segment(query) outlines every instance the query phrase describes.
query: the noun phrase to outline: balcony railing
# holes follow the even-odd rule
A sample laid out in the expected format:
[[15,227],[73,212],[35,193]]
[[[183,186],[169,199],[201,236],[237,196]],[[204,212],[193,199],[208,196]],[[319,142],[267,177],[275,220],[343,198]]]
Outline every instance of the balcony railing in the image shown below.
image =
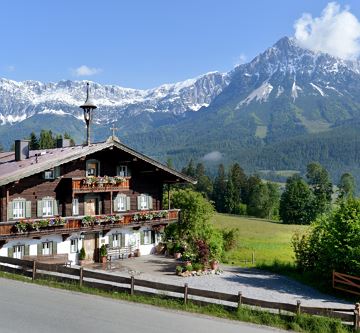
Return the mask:
[[106,176],[102,177],[88,176],[90,177],[78,178],[72,178],[72,186],[73,192],[77,193],[92,192],[104,192],[117,191],[125,189],[129,189],[131,177],[126,177],[116,176],[112,177]]
[[155,226],[178,221],[179,215],[179,210],[172,210],[142,211],[129,212],[120,214],[85,216],[56,217],[45,219],[23,219],[15,221],[0,222],[0,240],[29,237],[34,237],[51,234],[66,234],[77,231],[95,231],[108,230],[113,228],[151,226]]

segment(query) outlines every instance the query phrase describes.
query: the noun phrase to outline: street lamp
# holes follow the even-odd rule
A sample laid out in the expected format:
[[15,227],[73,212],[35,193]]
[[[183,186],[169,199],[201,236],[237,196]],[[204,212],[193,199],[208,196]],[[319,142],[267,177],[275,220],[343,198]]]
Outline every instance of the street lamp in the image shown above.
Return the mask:
[[87,130],[87,145],[90,145],[90,129],[91,115],[91,111],[97,108],[97,107],[92,100],[89,95],[89,83],[87,83],[87,95],[86,100],[84,104],[79,107],[82,108],[84,112],[84,119],[86,124]]

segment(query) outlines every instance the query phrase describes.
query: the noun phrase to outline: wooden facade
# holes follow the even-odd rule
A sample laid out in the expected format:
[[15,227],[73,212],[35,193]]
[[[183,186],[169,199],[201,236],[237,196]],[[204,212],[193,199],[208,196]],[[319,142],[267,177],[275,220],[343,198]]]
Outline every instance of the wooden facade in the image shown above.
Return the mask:
[[[14,181],[7,181],[6,175],[0,178],[0,251],[5,244],[16,240],[39,239],[53,235],[60,235],[64,241],[74,233],[86,235],[104,235],[113,229],[139,230],[167,224],[179,220],[179,210],[169,210],[162,208],[163,187],[167,184],[188,181],[185,175],[183,180],[180,174],[144,156],[117,142],[106,141],[98,149],[96,145],[81,147],[49,150],[45,153],[31,154],[29,160],[16,162],[10,159],[9,178]],[[26,207],[26,216],[18,217],[13,205],[14,201],[22,201]],[[49,201],[50,197],[52,214],[42,216],[42,200]],[[14,177],[17,168],[24,168]],[[117,206],[117,200],[121,200],[122,204]],[[0,172],[2,167],[0,155]],[[45,159],[47,153],[49,162]]]

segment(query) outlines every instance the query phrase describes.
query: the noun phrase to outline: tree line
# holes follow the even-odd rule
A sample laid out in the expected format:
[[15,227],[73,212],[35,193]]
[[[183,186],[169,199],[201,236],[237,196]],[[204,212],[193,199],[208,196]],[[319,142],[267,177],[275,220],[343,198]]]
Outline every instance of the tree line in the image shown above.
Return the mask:
[[[320,163],[314,162],[308,164],[304,178],[297,174],[288,178],[285,187],[282,192],[279,184],[263,180],[257,175],[247,175],[238,163],[231,164],[227,171],[223,164],[219,165],[217,174],[214,179],[208,175],[202,162],[195,165],[191,159],[187,166],[183,168],[182,172],[196,179],[198,184],[189,186],[201,193],[208,199],[212,201],[217,212],[241,215],[246,215],[277,220],[290,224],[309,224],[319,216],[331,210],[332,204],[335,199],[340,200],[354,197],[356,184],[353,176],[349,173],[343,173],[335,191],[328,172]],[[171,166],[171,161],[167,164]]]

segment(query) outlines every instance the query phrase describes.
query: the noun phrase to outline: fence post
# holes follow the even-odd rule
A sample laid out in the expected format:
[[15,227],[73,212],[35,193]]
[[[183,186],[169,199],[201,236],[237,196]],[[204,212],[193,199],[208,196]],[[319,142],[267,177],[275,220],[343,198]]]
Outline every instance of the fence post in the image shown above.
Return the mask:
[[186,282],[184,285],[184,304],[187,304],[188,296],[188,285]]
[[79,284],[81,288],[83,284],[83,267],[80,267],[79,274]]
[[252,262],[253,266],[255,262],[255,255],[253,251],[252,253]]
[[354,330],[357,331],[358,331],[360,327],[360,322],[359,324],[360,318],[360,303],[356,303],[355,305],[354,314]]
[[298,300],[297,299],[296,310],[297,315],[300,315],[301,311],[301,302],[302,301]]
[[240,290],[238,293],[238,309],[241,307],[242,303],[242,293]]
[[134,291],[135,281],[134,277],[132,274],[131,279],[130,294],[133,295],[134,295]]
[[32,269],[32,280],[33,282],[36,278],[36,262],[34,259]]

